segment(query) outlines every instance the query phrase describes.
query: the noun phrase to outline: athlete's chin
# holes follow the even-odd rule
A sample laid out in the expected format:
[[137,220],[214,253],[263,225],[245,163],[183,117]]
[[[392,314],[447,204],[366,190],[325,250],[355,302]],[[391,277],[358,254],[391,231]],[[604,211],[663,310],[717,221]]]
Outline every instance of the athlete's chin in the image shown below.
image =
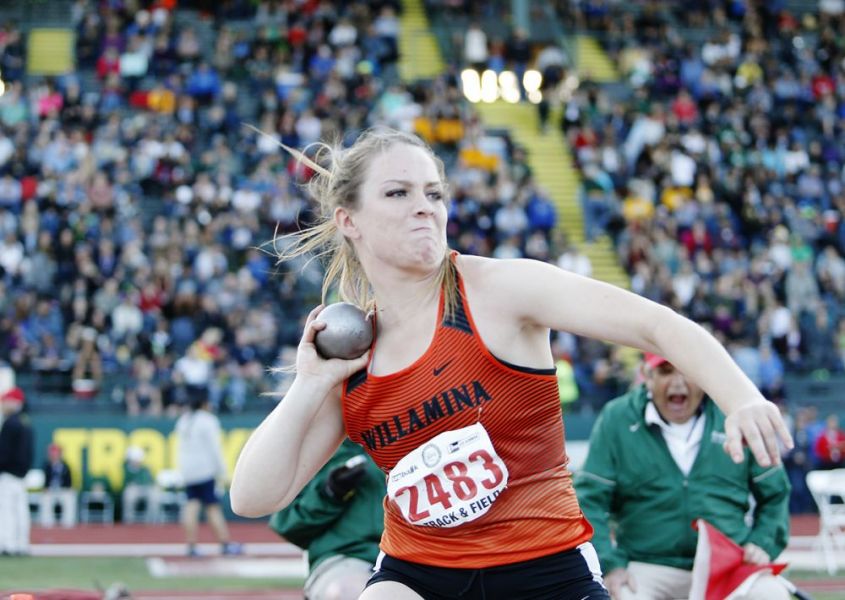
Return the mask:
[[445,244],[434,243],[430,244],[424,244],[419,246],[415,255],[418,263],[427,266],[439,266],[445,255],[446,248]]

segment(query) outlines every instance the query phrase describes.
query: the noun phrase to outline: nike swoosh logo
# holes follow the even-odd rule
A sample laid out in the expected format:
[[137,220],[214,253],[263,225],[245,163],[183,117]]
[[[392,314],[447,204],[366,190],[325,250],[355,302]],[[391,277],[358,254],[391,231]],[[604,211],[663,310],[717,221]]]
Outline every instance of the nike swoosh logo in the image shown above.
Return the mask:
[[629,430],[633,433],[637,431],[640,427],[640,423],[635,423],[629,426]]
[[450,360],[445,363],[439,367],[433,369],[433,374],[434,376],[438,376],[451,364],[452,360]]

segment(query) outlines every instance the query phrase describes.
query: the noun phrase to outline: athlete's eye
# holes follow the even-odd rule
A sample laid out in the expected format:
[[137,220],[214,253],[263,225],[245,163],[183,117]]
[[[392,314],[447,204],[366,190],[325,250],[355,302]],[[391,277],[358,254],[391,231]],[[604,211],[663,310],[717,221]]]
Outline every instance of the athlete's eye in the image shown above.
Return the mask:
[[403,197],[407,195],[407,191],[403,189],[394,189],[396,190],[391,190],[386,193],[387,198],[388,197]]

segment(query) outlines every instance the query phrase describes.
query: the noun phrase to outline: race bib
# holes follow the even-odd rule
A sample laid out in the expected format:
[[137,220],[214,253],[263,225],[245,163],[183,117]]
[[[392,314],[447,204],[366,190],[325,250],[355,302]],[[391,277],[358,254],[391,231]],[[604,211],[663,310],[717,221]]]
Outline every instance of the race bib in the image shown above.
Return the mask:
[[402,458],[390,472],[387,487],[388,496],[399,508],[404,518],[413,525],[437,527],[455,527],[476,519],[486,513],[507,485],[508,471],[504,462],[496,453],[487,432],[480,423],[460,429],[441,433]]

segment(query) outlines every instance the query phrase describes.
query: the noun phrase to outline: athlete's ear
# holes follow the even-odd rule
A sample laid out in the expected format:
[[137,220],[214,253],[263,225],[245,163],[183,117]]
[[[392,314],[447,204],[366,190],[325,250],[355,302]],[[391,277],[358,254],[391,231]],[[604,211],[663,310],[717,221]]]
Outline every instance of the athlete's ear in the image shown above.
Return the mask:
[[639,368],[640,375],[640,379],[646,387],[647,396],[650,400],[653,396],[653,389],[652,391],[653,384],[651,376],[652,370],[644,364],[641,364]]
[[345,207],[340,206],[335,208],[333,215],[333,219],[338,231],[347,238],[351,240],[355,240],[359,239],[361,234],[356,225],[353,214]]

